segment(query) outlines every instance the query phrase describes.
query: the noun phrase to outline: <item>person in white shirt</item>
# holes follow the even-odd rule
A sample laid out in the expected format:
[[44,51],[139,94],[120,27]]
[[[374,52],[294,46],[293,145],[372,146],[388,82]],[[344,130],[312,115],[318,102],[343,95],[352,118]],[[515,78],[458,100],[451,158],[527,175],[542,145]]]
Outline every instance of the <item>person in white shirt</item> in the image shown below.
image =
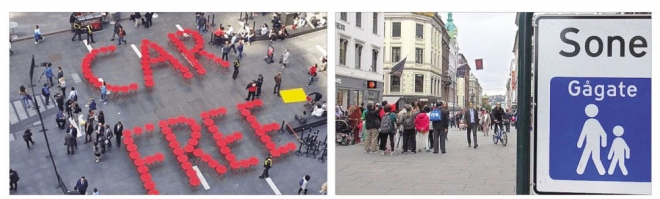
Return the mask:
[[268,28],[266,24],[263,24],[265,25],[261,27],[261,30],[260,35],[267,35],[268,33]]
[[70,93],[68,97],[68,99],[75,101],[77,101],[77,90],[76,92],[75,87],[72,87]]
[[232,26],[230,25],[228,25],[228,29],[227,34],[232,35],[234,34],[234,30]]
[[303,195],[306,195],[307,193],[307,187],[308,183],[311,178],[309,175],[305,175],[303,179],[302,180],[302,185],[301,183],[298,193],[299,196],[301,193],[302,191]]
[[324,115],[325,109],[320,106],[322,105],[319,105],[315,107],[312,113],[313,116],[318,117],[322,117]]
[[35,28],[34,32],[35,44],[38,44],[39,40],[43,41],[43,36],[42,38],[41,33],[38,25],[36,25]]

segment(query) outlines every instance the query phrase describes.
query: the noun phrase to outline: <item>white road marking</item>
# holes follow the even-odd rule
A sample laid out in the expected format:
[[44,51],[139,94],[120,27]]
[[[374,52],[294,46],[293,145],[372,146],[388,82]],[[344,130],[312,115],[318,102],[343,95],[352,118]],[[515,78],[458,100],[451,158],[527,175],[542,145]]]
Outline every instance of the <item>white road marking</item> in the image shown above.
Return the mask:
[[198,177],[205,190],[209,190],[210,188],[209,184],[207,182],[201,172],[197,166],[193,166],[192,168],[196,171]]
[[[179,31],[183,31],[184,29],[178,24],[175,25],[176,27]],[[186,33],[182,34],[185,36],[183,37],[187,37],[190,36]]]
[[141,53],[135,45],[136,44],[131,44],[132,49],[133,49],[140,59],[141,57],[142,59],[142,57]]
[[317,50],[321,52],[324,56],[328,54],[327,53],[326,50],[319,45],[316,45]]
[[17,117],[16,112],[13,106],[12,107],[12,103],[11,102],[9,107],[10,111],[10,124],[12,125],[19,122],[18,115]]
[[25,109],[22,103],[22,98],[21,100],[17,100],[13,102],[15,108],[18,116],[20,121],[28,118],[27,113],[26,115]]
[[81,83],[82,81],[80,77],[77,73],[72,73],[71,76],[74,82],[77,84]]
[[270,177],[266,178],[265,179],[271,188],[275,193],[277,195],[282,195],[278,188],[277,188],[273,182]]
[[89,52],[91,52],[93,49],[90,44],[87,43],[87,40],[83,40],[84,45],[85,45]]

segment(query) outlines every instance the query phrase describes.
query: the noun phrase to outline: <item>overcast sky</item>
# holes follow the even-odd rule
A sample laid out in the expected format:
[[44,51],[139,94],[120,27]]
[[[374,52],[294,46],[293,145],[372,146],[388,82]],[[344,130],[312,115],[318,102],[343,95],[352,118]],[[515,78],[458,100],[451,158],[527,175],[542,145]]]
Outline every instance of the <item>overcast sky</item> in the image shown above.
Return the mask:
[[[454,23],[458,30],[458,36],[457,38],[460,50],[466,58],[472,69],[472,73],[477,77],[481,86],[486,94],[491,95],[504,95],[506,92],[506,82],[508,78],[509,69],[511,61],[515,56],[512,52],[517,28],[515,24],[515,19],[516,13],[453,13]],[[475,59],[483,59],[484,70],[475,71]],[[446,23],[447,17],[447,13],[439,13],[443,21]]]

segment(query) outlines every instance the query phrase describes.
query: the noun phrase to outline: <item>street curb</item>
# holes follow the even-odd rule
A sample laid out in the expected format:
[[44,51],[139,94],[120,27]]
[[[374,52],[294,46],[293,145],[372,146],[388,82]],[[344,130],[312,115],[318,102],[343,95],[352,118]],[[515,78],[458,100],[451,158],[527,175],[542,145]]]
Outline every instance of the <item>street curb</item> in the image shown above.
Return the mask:
[[[289,34],[289,38],[290,38],[310,33],[316,32],[318,31],[327,29],[327,24],[326,26],[318,28],[306,30]],[[42,36],[45,36],[57,34],[71,31],[70,29],[66,29],[64,30],[55,31],[51,32],[43,33]],[[16,42],[25,40],[32,39],[35,37],[33,36],[27,36],[19,38],[12,40],[12,42]],[[266,40],[268,40],[268,37],[263,38],[257,37],[256,36],[255,41]],[[126,19],[122,19],[120,20],[124,20]]]

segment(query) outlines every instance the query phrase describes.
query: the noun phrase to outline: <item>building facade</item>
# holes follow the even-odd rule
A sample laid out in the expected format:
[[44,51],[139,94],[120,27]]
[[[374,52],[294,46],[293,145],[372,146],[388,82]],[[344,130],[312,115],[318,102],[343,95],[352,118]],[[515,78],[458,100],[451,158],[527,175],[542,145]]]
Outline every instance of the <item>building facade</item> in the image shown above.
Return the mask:
[[475,107],[483,107],[483,104],[481,98],[483,94],[482,89],[482,88],[479,83],[478,78],[472,74],[470,74],[469,85],[469,98],[470,102],[474,104]]
[[[452,84],[448,74],[449,62],[449,37],[443,21],[437,13],[424,13],[416,12],[410,13],[396,12],[394,13],[385,13],[384,65],[383,63],[385,74],[384,78],[385,84],[384,93],[388,102],[395,103],[396,101],[410,103],[414,101],[418,101],[431,103],[446,100],[442,97],[447,95],[448,87],[444,85]],[[404,70],[401,77],[392,76],[388,74],[392,66],[406,57]]]
[[336,16],[335,47],[338,51],[335,57],[336,69],[336,93],[337,105],[341,105],[345,110],[352,105],[360,105],[363,103],[370,103],[379,102],[382,100],[384,84],[383,81],[383,66],[384,14],[376,12],[340,12],[335,14]]
[[467,107],[470,101],[470,83],[469,78],[471,74],[471,69],[466,59],[462,53],[458,53],[457,58],[457,67],[458,65],[457,72],[457,92],[458,106],[461,108]]
[[458,102],[463,98],[458,96],[458,89],[460,89],[458,79],[458,71],[457,73],[458,65],[458,56],[460,49],[458,45],[457,38],[458,34],[458,29],[453,21],[453,16],[451,12],[448,14],[446,27],[450,41],[449,40],[448,62],[449,60],[448,75],[451,81],[447,97],[451,99],[448,100],[448,108],[451,110],[456,110],[460,108]]

